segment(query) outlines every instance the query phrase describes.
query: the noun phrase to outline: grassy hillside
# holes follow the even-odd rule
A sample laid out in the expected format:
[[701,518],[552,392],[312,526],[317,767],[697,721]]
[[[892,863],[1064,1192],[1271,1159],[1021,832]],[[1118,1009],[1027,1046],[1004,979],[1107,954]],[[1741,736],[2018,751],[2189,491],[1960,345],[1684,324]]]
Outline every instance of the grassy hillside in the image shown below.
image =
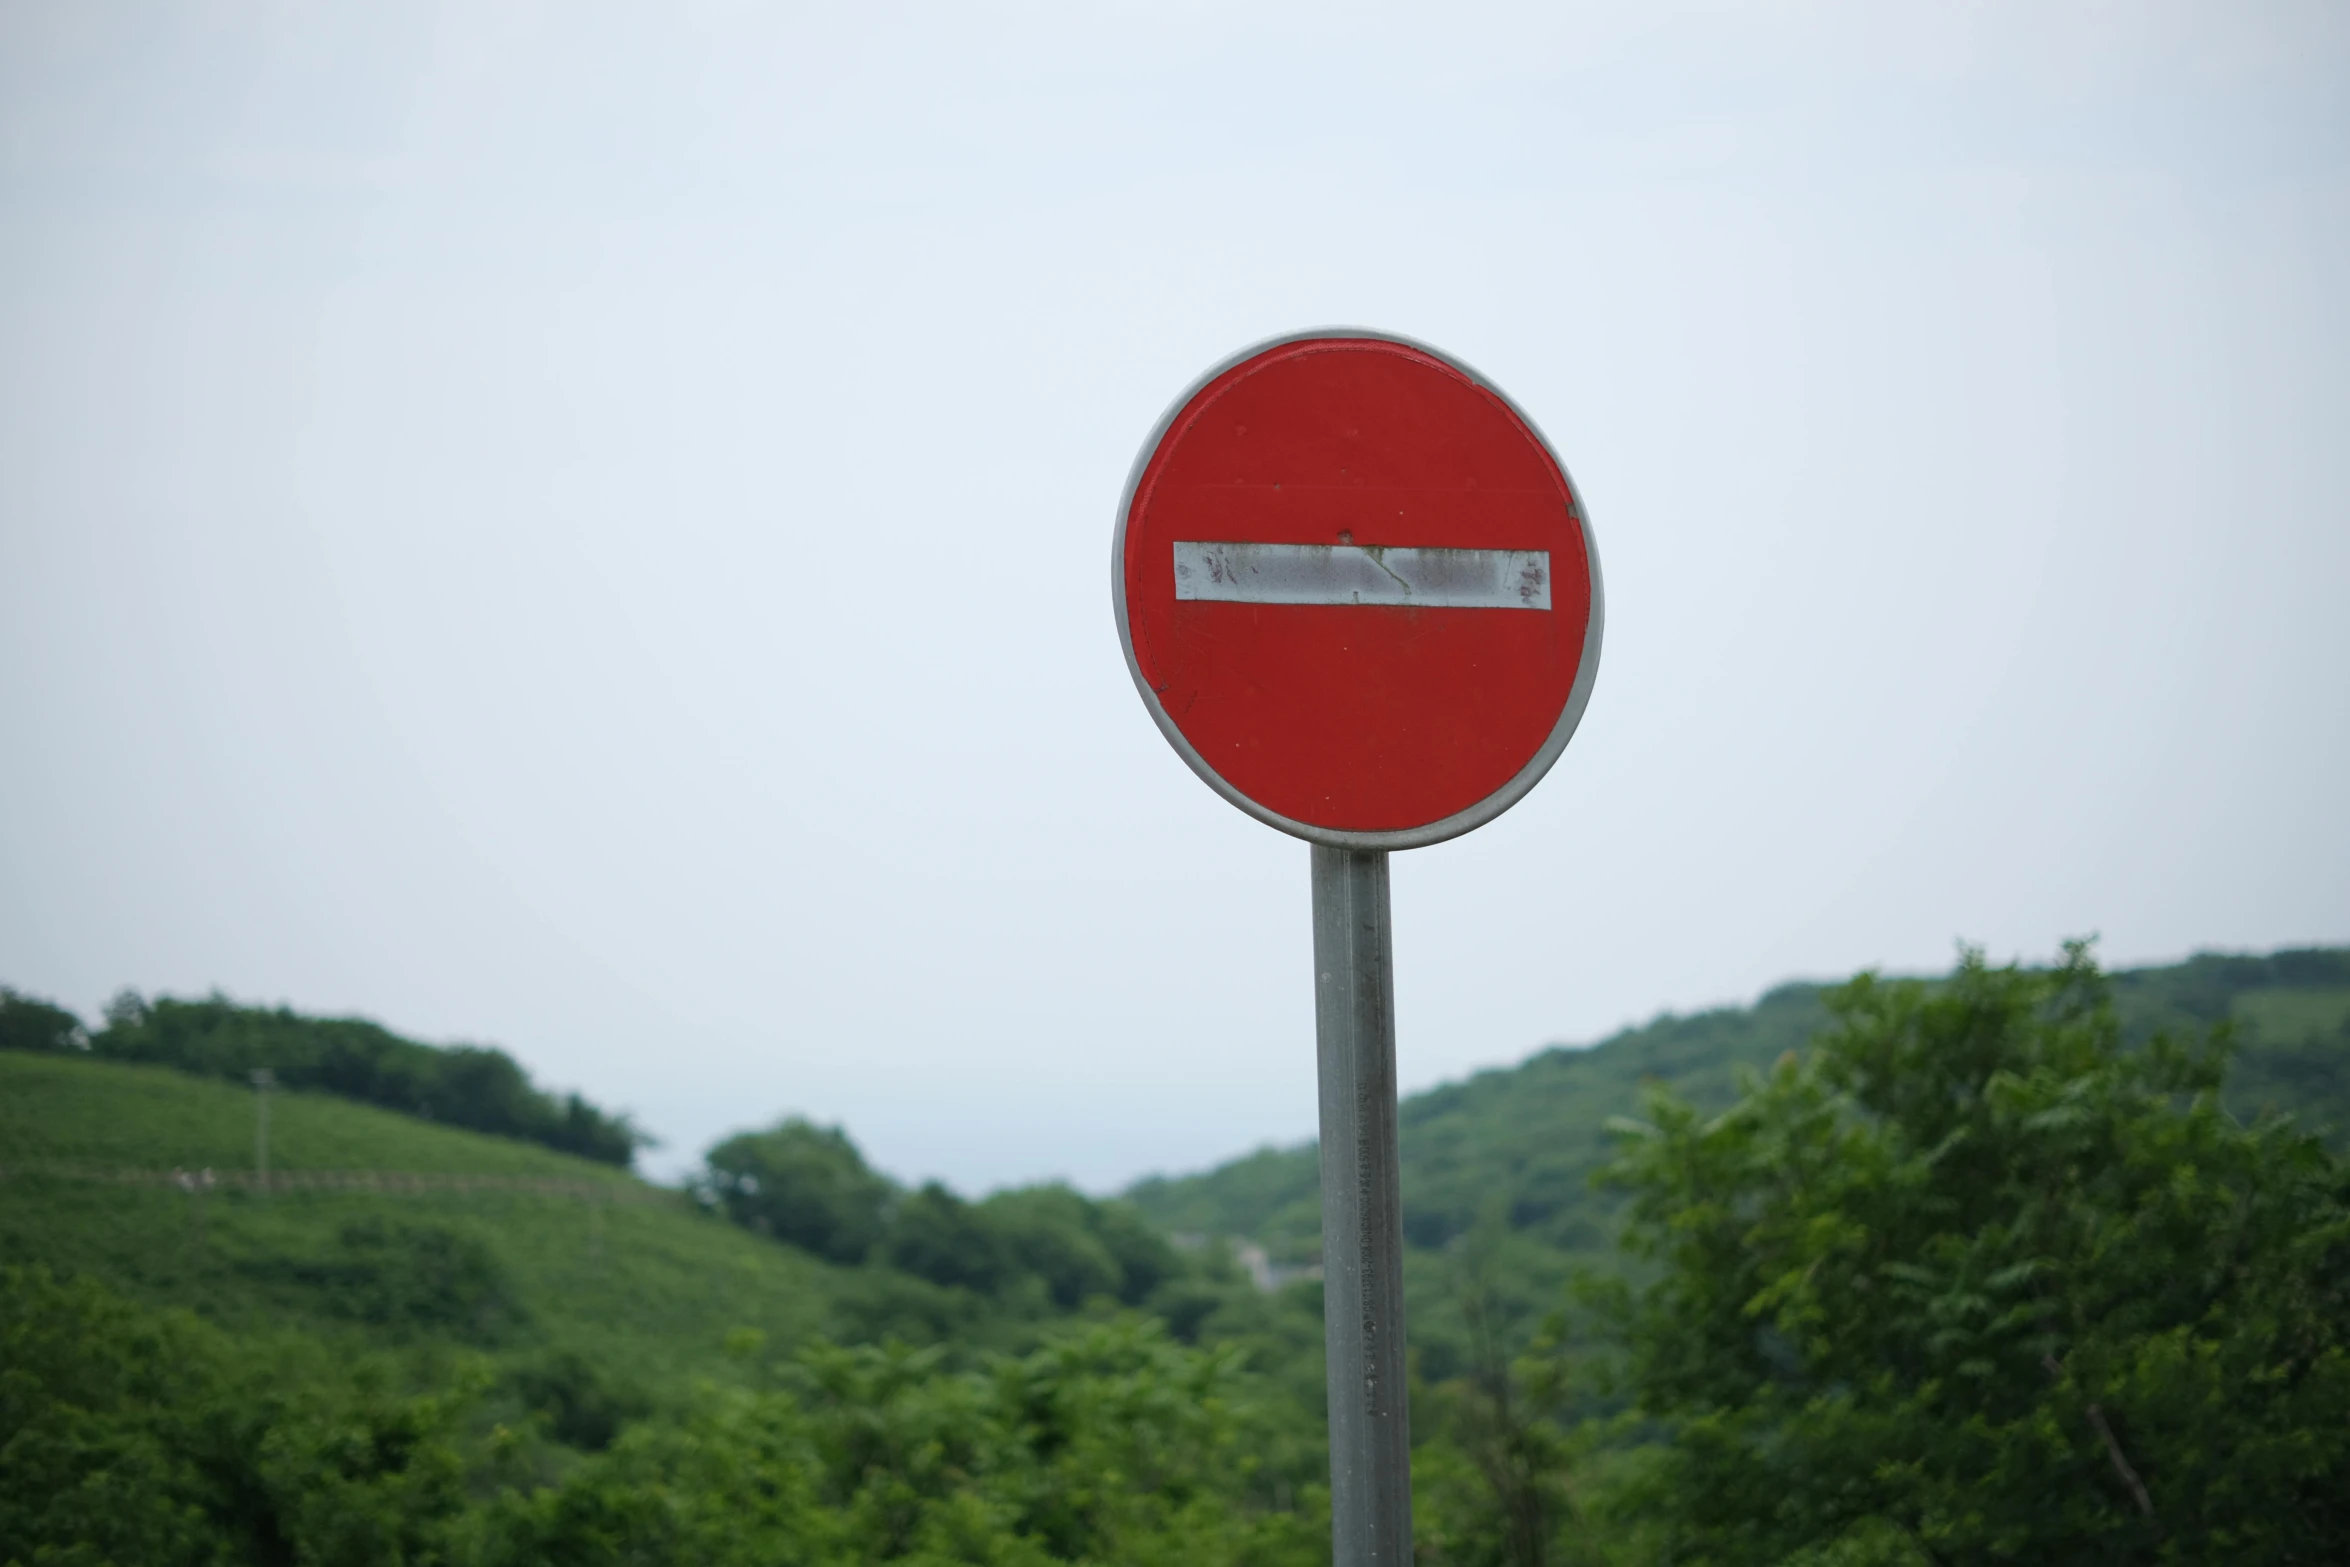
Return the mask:
[[842,1271],[697,1212],[686,1200],[603,1165],[514,1141],[444,1128],[323,1095],[278,1093],[270,1105],[273,1172],[400,1171],[557,1183],[562,1190],[498,1189],[424,1192],[195,1190],[103,1177],[121,1171],[250,1171],[254,1154],[254,1093],[178,1072],[42,1055],[0,1053],[0,1258],[86,1272],[149,1304],[186,1306],[239,1335],[286,1329],[378,1342],[453,1340],[515,1362],[574,1355],[648,1385],[695,1376],[734,1377],[727,1335],[752,1328],[780,1346],[839,1324],[858,1305]]
[[[1492,1070],[1409,1097],[1401,1104],[1404,1218],[1415,1338],[1443,1360],[1460,1268],[1443,1260],[1449,1246],[1479,1227],[1503,1292],[1527,1312],[1552,1299],[1576,1260],[1600,1260],[1610,1243],[1615,1204],[1589,1180],[1610,1154],[1609,1116],[1638,1114],[1644,1083],[1667,1082],[1702,1106],[1729,1103],[1739,1067],[1762,1067],[1806,1042],[1828,1021],[1823,986],[1797,983],[1775,989],[1752,1006],[1660,1018],[1587,1048],[1553,1047],[1512,1068]],[[2201,956],[2182,964],[2111,975],[2115,1004],[2130,1038],[2232,1023],[2241,1047],[2228,1090],[2232,1110],[2247,1117],[2265,1109],[2291,1112],[2306,1126],[2338,1132],[2350,1124],[2350,951],[2323,949],[2255,957]],[[1202,1174],[1141,1181],[1128,1196],[1171,1231],[1248,1238],[1284,1262],[1309,1263],[1319,1258],[1318,1156],[1311,1143],[1262,1150]]]
[[[96,1280],[146,1307],[184,1307],[242,1341],[282,1334],[415,1357],[459,1351],[488,1356],[523,1398],[675,1399],[698,1381],[754,1382],[811,1339],[941,1345],[953,1361],[1031,1347],[1053,1323],[1100,1309],[1095,1285],[1056,1299],[1057,1264],[1090,1259],[1084,1219],[1117,1221],[1119,1213],[1050,1187],[967,1205],[934,1189],[908,1195],[912,1237],[952,1247],[994,1240],[1007,1276],[972,1288],[936,1281],[881,1257],[835,1264],[610,1165],[309,1092],[270,1095],[270,1186],[256,1184],[254,1091],[186,1072],[46,1053],[0,1051],[0,1265],[33,1263]],[[1296,1350],[1319,1330],[1297,1302],[1266,1302],[1218,1255],[1178,1256],[1138,1219],[1125,1219],[1176,1268],[1146,1303],[1179,1336],[1272,1336],[1268,1359],[1319,1374]]]

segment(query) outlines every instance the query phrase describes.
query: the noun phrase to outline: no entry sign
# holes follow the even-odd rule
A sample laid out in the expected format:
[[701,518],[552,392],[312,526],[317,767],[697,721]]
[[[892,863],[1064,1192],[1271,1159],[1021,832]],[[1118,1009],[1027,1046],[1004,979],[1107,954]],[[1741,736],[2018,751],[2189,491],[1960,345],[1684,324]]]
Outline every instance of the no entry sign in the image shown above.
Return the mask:
[[1572,737],[1596,673],[1603,623],[1600,573],[1583,506],[1564,467],[1532,422],[1490,382],[1430,346],[1346,328],[1305,333],[1254,346],[1211,370],[1165,414],[1138,457],[1120,508],[1113,568],[1118,621],[1129,667],[1160,730],[1211,786],[1258,819],[1320,844],[1361,849],[1400,849],[1437,842],[1488,822],[1536,784]]
[[1335,1567],[1410,1567],[1412,1535],[1388,852],[1436,842],[1483,825],[1533,788],[1571,739],[1596,674],[1603,622],[1599,567],[1578,493],[1538,429],[1496,387],[1426,344],[1363,330],[1322,330],[1260,343],[1210,370],[1162,418],[1138,457],[1119,509],[1112,582],[1126,661],[1160,730],[1209,785],[1257,818],[1310,841],[1333,1543]]

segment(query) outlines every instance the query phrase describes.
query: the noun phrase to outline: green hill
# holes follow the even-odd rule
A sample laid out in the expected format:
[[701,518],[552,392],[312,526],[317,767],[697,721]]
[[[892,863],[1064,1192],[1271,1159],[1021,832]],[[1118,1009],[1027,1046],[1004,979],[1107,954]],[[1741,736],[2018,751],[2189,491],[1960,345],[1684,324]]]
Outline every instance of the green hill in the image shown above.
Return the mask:
[[[1403,1211],[1413,1332],[1433,1376],[1449,1375],[1458,1364],[1460,1268],[1446,1260],[1449,1249],[1482,1224],[1503,1304],[1521,1321],[1554,1304],[1575,1263],[1604,1261],[1612,1243],[1616,1202],[1590,1182],[1611,1151],[1609,1117],[1638,1114],[1645,1084],[1667,1083],[1702,1107],[1729,1103],[1740,1068],[1763,1068],[1789,1050],[1799,1049],[1827,1022],[1823,986],[1794,982],[1771,991],[1750,1007],[1663,1016],[1586,1048],[1553,1047],[1519,1064],[1411,1095],[1400,1106]],[[2191,1033],[2222,1022],[2232,1024],[2240,1047],[2229,1086],[2230,1107],[2246,1118],[2265,1109],[2291,1112],[2303,1125],[2337,1134],[2350,1124],[2350,949],[2310,949],[2259,956],[2200,955],[2183,964],[2116,972],[2109,977],[2127,1037],[2141,1041],[2159,1030]],[[1258,1151],[1198,1175],[1144,1180],[1126,1195],[1151,1218],[1173,1232],[1238,1238],[1263,1246],[1276,1262],[1307,1266],[1319,1258],[1318,1162],[1313,1143]]]
[[[544,1395],[619,1400],[628,1407],[682,1393],[698,1381],[755,1382],[775,1360],[814,1340],[945,1345],[956,1360],[1031,1347],[1052,1323],[1098,1308],[1097,1243],[1124,1222],[1164,1266],[1148,1308],[1187,1338],[1209,1323],[1254,1322],[1270,1310],[1216,1254],[1180,1257],[1129,1212],[1043,1187],[966,1204],[935,1187],[904,1195],[890,1253],[838,1263],[777,1239],[762,1219],[734,1223],[686,1193],[653,1185],[611,1165],[310,1092],[270,1094],[267,1187],[257,1180],[255,1091],[192,1073],[56,1053],[0,1050],[0,1265],[32,1263],[96,1280],[145,1307],[186,1309],[242,1340],[287,1332],[360,1351],[431,1355],[456,1349],[490,1358],[525,1401]],[[958,1283],[932,1259],[897,1255],[919,1241],[963,1264],[975,1242],[992,1276]],[[551,1376],[592,1385],[532,1393]]]
[[[187,1307],[237,1334],[293,1329],[372,1341],[450,1338],[508,1358],[574,1355],[649,1385],[674,1378],[733,1375],[726,1338],[747,1327],[785,1344],[838,1325],[846,1303],[842,1271],[708,1217],[684,1199],[605,1165],[505,1139],[444,1128],[322,1094],[276,1093],[270,1107],[270,1165],[287,1190],[258,1191],[240,1182],[254,1167],[255,1094],[179,1072],[43,1055],[0,1054],[0,1257],[87,1273],[148,1304]],[[326,1171],[437,1175],[449,1184],[426,1189],[302,1189]],[[185,1171],[185,1188],[156,1173]]]
[[[1040,1320],[1064,1314],[1048,1299],[997,1299],[881,1266],[841,1266],[729,1222],[678,1191],[655,1186],[612,1166],[506,1138],[449,1128],[320,1093],[274,1092],[269,1105],[269,1188],[255,1182],[255,1093],[184,1072],[43,1053],[0,1051],[0,1264],[35,1263],[97,1280],[144,1306],[185,1308],[240,1338],[290,1332],[361,1350],[479,1352],[520,1386],[544,1380],[549,1366],[625,1402],[682,1391],[700,1379],[737,1384],[811,1339],[955,1344],[961,1352],[1024,1347]],[[1230,1284],[1193,1308],[1202,1317]]]

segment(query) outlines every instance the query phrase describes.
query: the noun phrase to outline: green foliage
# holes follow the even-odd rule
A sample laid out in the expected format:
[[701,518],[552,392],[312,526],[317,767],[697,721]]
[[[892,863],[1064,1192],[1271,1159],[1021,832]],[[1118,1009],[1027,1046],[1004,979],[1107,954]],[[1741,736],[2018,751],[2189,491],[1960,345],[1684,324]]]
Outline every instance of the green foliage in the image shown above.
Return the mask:
[[839,1127],[824,1128],[793,1116],[764,1131],[740,1133],[710,1148],[699,1189],[736,1223],[835,1262],[862,1263],[880,1241],[896,1191],[891,1181],[871,1170],[854,1144]]
[[1071,1311],[1097,1299],[1141,1306],[1195,1273],[1129,1203],[1096,1201],[1058,1184],[1010,1190],[971,1204],[934,1181],[901,1199],[890,1216],[878,1256],[894,1268],[936,1285],[1013,1302],[1029,1300],[1033,1311]]
[[999,1193],[975,1206],[979,1219],[998,1236],[1011,1271],[1039,1280],[1053,1305],[1069,1311],[1099,1297],[1139,1306],[1188,1270],[1173,1248],[1128,1203],[1091,1201],[1064,1185],[1046,1185]]
[[1311,1563],[1327,1555],[1317,1492],[1303,1509],[1279,1507],[1254,1455],[1263,1445],[1252,1429],[1264,1420],[1232,1360],[1176,1346],[1151,1326],[1131,1320],[1092,1327],[967,1373],[949,1372],[935,1349],[810,1347],[789,1369],[790,1391],[714,1397],[678,1424],[639,1427],[560,1486],[504,1500],[484,1530],[483,1562],[846,1563]]
[[928,1183],[907,1197],[896,1209],[881,1256],[893,1267],[938,1285],[988,1294],[1007,1281],[1013,1262],[1004,1238],[982,1212],[938,1183]]
[[1457,1286],[1473,1357],[1460,1376],[1415,1390],[1415,1424],[1435,1431],[1415,1452],[1415,1555],[1433,1567],[1542,1567],[1585,1560],[1581,1532],[1571,1527],[1579,1513],[1572,1481],[1587,1443],[1569,1425],[1568,1357],[1555,1327],[1513,1356],[1494,1269],[1495,1237],[1474,1230],[1457,1251]]
[[183,1440],[182,1404],[203,1386],[208,1341],[185,1320],[151,1322],[126,1309],[92,1283],[63,1284],[43,1269],[0,1269],[0,1539],[12,1561],[48,1556],[58,1562],[191,1562],[203,1559],[205,1486],[199,1465]]
[[981,1217],[1001,1238],[1009,1265],[1038,1279],[1053,1304],[1067,1311],[1101,1296],[1138,1304],[1161,1278],[1176,1271],[1174,1257],[1163,1241],[1145,1231],[1135,1238],[1145,1244],[1154,1240],[1166,1263],[1162,1270],[1143,1263],[1143,1277],[1130,1281],[1121,1260],[1105,1242],[1103,1216],[1107,1210],[1065,1186],[1043,1186],[996,1195],[979,1206]]
[[408,1040],[364,1019],[327,1019],[236,1004],[218,993],[202,1001],[148,1000],[126,991],[108,1008],[108,1026],[91,1039],[90,1051],[100,1059],[165,1067],[246,1083],[256,1070],[269,1069],[284,1087],[318,1090],[479,1132],[520,1139],[599,1162],[626,1167],[648,1139],[624,1117],[599,1110],[576,1094],[558,1096],[535,1087],[518,1064],[500,1050],[467,1045],[436,1047]]
[[478,1237],[441,1225],[371,1215],[346,1221],[336,1230],[334,1250],[322,1258],[265,1258],[250,1265],[258,1272],[306,1286],[330,1313],[398,1334],[436,1333],[472,1343],[496,1343],[528,1320],[495,1251]]
[[805,1347],[770,1391],[707,1389],[674,1417],[639,1420],[555,1477],[533,1472],[516,1431],[477,1420],[490,1383],[477,1366],[459,1362],[411,1388],[379,1360],[347,1364],[296,1338],[245,1350],[186,1314],[139,1310],[88,1281],[14,1268],[0,1272],[0,1544],[11,1561],[82,1564],[316,1563],[501,1567],[505,1564],[962,1563],[1308,1564],[1321,1558],[1327,1523],[1311,1487],[1294,1506],[1262,1463],[1269,1410],[1230,1355],[1193,1351],[1133,1317],[1064,1333],[1030,1353],[955,1372],[936,1349]]
[[1611,1178],[1632,1196],[1628,1243],[1653,1278],[1612,1292],[1632,1388],[1667,1440],[1633,1504],[1663,1522],[1671,1560],[1694,1563],[1809,1561],[2319,1561],[2350,1534],[2350,1172],[2316,1140],[2274,1123],[2245,1128],[2220,1107],[2226,1034],[2128,1048],[2102,976],[2079,946],[2054,973],[1992,970],[1971,953],[1946,984],[1854,982],[1829,998],[1836,1024],[1807,1059],[1785,1058],[1719,1116],[1662,1092],[1627,1137]]
[[[1072,1311],[1098,1298],[1139,1306],[1192,1273],[1168,1241],[1130,1204],[1097,1202],[1059,1183],[1006,1191],[972,1204],[934,1181],[908,1194],[869,1167],[846,1133],[793,1117],[766,1130],[736,1134],[711,1147],[692,1186],[699,1198],[745,1228],[834,1262],[877,1261],[907,1278],[874,1280],[860,1291],[849,1317],[859,1337],[943,1338],[995,1306],[1033,1315]],[[1189,1298],[1202,1314],[1213,1306],[1194,1290]]]
[[838,1281],[827,1326],[830,1335],[846,1342],[863,1343],[897,1340],[918,1344],[1001,1342],[1002,1319],[995,1303],[966,1289],[943,1286],[887,1266],[875,1264],[845,1274]]
[[[1808,1041],[1828,1020],[1821,985],[1794,982],[1774,989],[1752,1006],[1659,1018],[1587,1047],[1553,1047],[1523,1062],[1405,1097],[1401,1111],[1407,1233],[1414,1247],[1433,1251],[1478,1223],[1499,1195],[1511,1227],[1577,1258],[1596,1259],[1608,1251],[1617,1208],[1610,1196],[1592,1190],[1590,1176],[1609,1160],[1606,1118],[1637,1111],[1647,1084],[1666,1083],[1698,1105],[1720,1108],[1734,1099],[1741,1067],[1761,1067]],[[2239,1047],[2225,1094],[2230,1109],[2247,1118],[2268,1107],[2288,1111],[2312,1131],[2350,1128],[2350,949],[2300,949],[2263,956],[2202,954],[2182,964],[2111,975],[2122,1038],[2134,1046],[2161,1032],[2232,1022]],[[1285,1149],[1265,1148],[1199,1175],[1138,1181],[1128,1195],[1163,1231],[1249,1237],[1290,1261],[1318,1258],[1317,1154],[1309,1142]]]
[[[1720,1110],[1738,1097],[1740,1071],[1767,1066],[1830,1023],[1823,986],[1795,982],[1773,990],[1751,1007],[1658,1018],[1591,1047],[1547,1049],[1520,1064],[1409,1096],[1400,1107],[1407,1297],[1413,1342],[1426,1380],[1440,1384],[1466,1374],[1477,1356],[1447,1249],[1478,1225],[1497,1220],[1507,1233],[1494,1274],[1495,1311],[1513,1348],[1525,1346],[1577,1270],[1612,1270],[1623,1196],[1592,1181],[1611,1156],[1608,1118],[1636,1114],[1650,1085],[1665,1084],[1702,1110]],[[2263,956],[2201,955],[2181,964],[2123,972],[2111,977],[2119,1038],[2134,1051],[2159,1034],[2225,1024],[2238,1044],[2222,1093],[2226,1107],[2244,1119],[2274,1109],[2350,1148],[2350,950],[2304,949]],[[1138,1182],[1128,1197],[1163,1232],[1253,1239],[1279,1260],[1301,1264],[1319,1260],[1318,1155],[1311,1144],[1261,1150],[1200,1175]],[[1577,1395],[1579,1413],[1606,1407],[1587,1390]]]
[[599,1451],[608,1447],[626,1424],[653,1413],[654,1402],[639,1386],[573,1350],[560,1350],[516,1367],[508,1374],[507,1383],[522,1404],[543,1421],[552,1439],[582,1451]]
[[[1817,986],[1789,985],[1774,991],[1751,1009],[1723,1009],[1687,1017],[1666,1016],[1593,1047],[1547,1049],[1513,1068],[1492,1070],[1405,1098],[1400,1108],[1405,1231],[1414,1249],[1433,1253],[1477,1225],[1499,1201],[1508,1225],[1562,1255],[1596,1260],[1607,1251],[1613,1206],[1591,1192],[1591,1177],[1608,1159],[1605,1117],[1636,1109],[1644,1082],[1671,1081],[1703,1103],[1728,1103],[1739,1064],[1760,1064],[1806,1040],[1823,1019]],[[1165,1231],[1249,1237],[1282,1259],[1301,1263],[1319,1260],[1318,1154],[1311,1143],[1288,1149],[1265,1149],[1200,1176],[1140,1181],[1127,1195]]]
[[14,1562],[71,1563],[331,1562],[366,1567],[428,1560],[465,1502],[457,1420],[479,1382],[461,1371],[435,1393],[402,1392],[379,1364],[343,1365],[298,1342],[272,1346],[279,1354],[242,1354],[220,1333],[184,1314],[139,1311],[88,1280],[62,1280],[44,1269],[0,1269],[0,1537]]

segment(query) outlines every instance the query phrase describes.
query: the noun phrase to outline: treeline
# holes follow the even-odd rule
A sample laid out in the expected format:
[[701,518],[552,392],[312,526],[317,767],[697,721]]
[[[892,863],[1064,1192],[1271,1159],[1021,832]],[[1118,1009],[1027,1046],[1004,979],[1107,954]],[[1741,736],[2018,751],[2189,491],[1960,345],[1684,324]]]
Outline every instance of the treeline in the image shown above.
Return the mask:
[[870,1167],[846,1132],[792,1116],[765,1130],[737,1134],[710,1148],[690,1190],[707,1208],[756,1233],[835,1263],[896,1277],[872,1290],[872,1328],[930,1338],[982,1314],[1037,1320],[1072,1313],[1091,1304],[1146,1309],[1185,1338],[1227,1298],[1232,1278],[1182,1254],[1129,1203],[1095,1200],[1057,1183],[1003,1191],[973,1202],[932,1181],[910,1190]]
[[467,1045],[435,1046],[404,1038],[364,1018],[313,1018],[291,1010],[243,1006],[218,993],[204,999],[146,998],[126,989],[108,1006],[104,1027],[91,1032],[76,1014],[45,1001],[0,988],[0,1049],[72,1053],[110,1061],[168,1067],[202,1076],[249,1082],[256,1071],[269,1070],[280,1087],[333,1094],[465,1129],[522,1140],[607,1164],[629,1167],[638,1148],[652,1141],[623,1115],[603,1111],[576,1094],[558,1094],[539,1088],[510,1056],[495,1048]]

